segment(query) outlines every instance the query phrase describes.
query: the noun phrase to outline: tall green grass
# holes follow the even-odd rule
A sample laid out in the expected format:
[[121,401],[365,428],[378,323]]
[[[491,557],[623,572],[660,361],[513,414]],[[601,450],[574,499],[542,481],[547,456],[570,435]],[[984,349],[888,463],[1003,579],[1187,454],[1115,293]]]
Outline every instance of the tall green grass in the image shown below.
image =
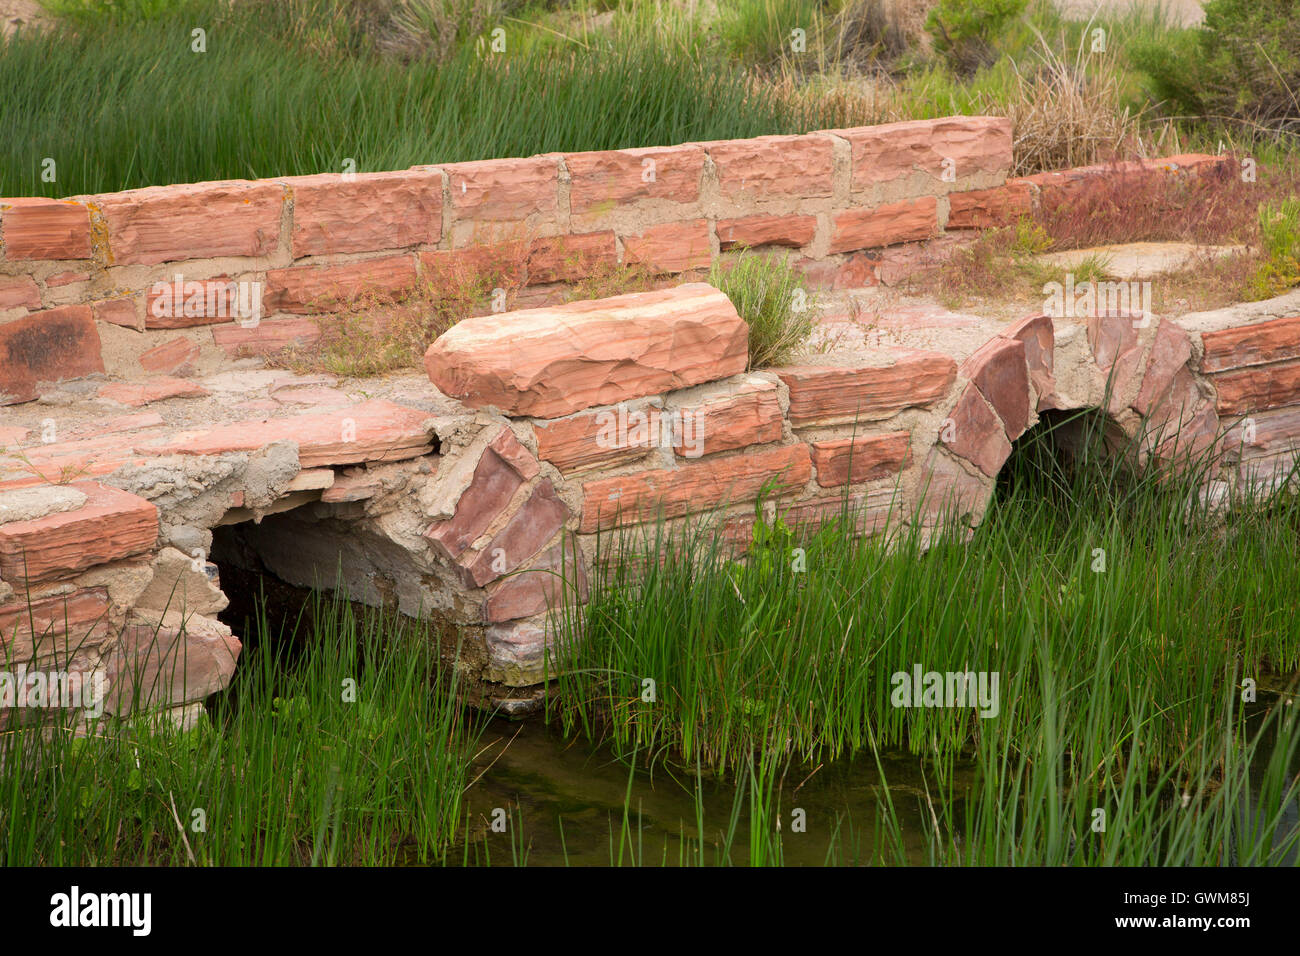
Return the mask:
[[264,616],[237,667],[232,685],[209,705],[210,719],[183,733],[154,718],[102,722],[91,736],[75,736],[66,729],[21,729],[0,734],[0,865],[384,865],[441,859],[463,829],[463,801],[478,727],[461,712],[453,682],[436,667],[436,652],[421,628],[368,613],[360,615],[344,601],[322,600],[293,633],[273,634]]
[[[51,30],[0,40],[0,123],[7,131],[0,145],[0,195],[62,196],[165,183],[342,171],[350,158],[358,171],[398,169],[417,164],[530,155],[553,150],[594,150],[803,131],[831,124],[833,117],[807,99],[752,83],[739,67],[707,59],[698,47],[645,34],[635,43],[604,41],[550,48],[522,43],[503,54],[481,56],[474,42],[458,46],[445,61],[425,57],[408,63],[299,38],[292,25],[262,19],[266,4],[237,4],[228,9],[203,1],[146,22],[106,22],[93,30]],[[207,53],[191,52],[191,30],[207,29]],[[41,180],[45,159],[55,160],[56,182]]]
[[[658,542],[614,539],[596,595],[579,622],[585,632],[560,678],[569,727],[603,728],[618,744],[728,768],[755,746],[775,746],[807,760],[826,759],[880,745],[942,756],[975,745],[992,725],[1024,726],[1054,700],[1042,676],[1052,674],[1055,688],[1094,686],[1111,704],[1102,728],[1115,742],[1130,736],[1137,706],[1128,689],[1142,688],[1147,745],[1152,756],[1173,758],[1214,725],[1225,695],[1235,694],[1235,675],[1294,669],[1300,661],[1300,637],[1289,624],[1289,580],[1300,551],[1300,502],[1287,492],[1242,504],[1222,516],[1196,503],[1195,479],[1125,472],[1126,454],[1093,451],[1068,476],[1034,468],[1006,492],[967,545],[957,533],[924,534],[901,523],[887,548],[882,537],[862,540],[833,525],[804,540],[765,525],[746,563],[730,561],[708,526],[698,525],[686,542],[663,531]],[[897,709],[890,704],[890,677],[917,664],[930,671],[999,671],[1003,698],[1019,703],[991,724],[962,709]],[[1060,729],[1067,747],[1079,746],[1087,732],[1075,720]],[[639,687],[647,676],[660,688],[656,703],[642,703]],[[660,562],[642,560],[645,546],[667,553]]]
[[[1242,495],[1226,513],[1211,511],[1196,494],[1206,461],[1184,461],[1185,474],[1132,468],[1139,446],[1120,443],[1103,418],[1052,420],[1025,440],[996,503],[968,544],[957,531],[928,536],[901,524],[890,541],[851,537],[852,513],[812,534],[761,521],[746,564],[734,563],[706,524],[680,537],[661,531],[657,541],[615,538],[581,621],[584,637],[560,664],[558,716],[568,731],[605,739],[623,753],[689,767],[698,762],[734,775],[762,799],[751,815],[762,824],[779,798],[763,789],[773,763],[808,767],[841,757],[876,762],[889,749],[906,748],[923,759],[934,781],[925,796],[926,854],[934,864],[1185,864],[1294,862],[1297,843],[1297,735],[1290,685],[1265,713],[1243,703],[1245,683],[1300,664],[1300,637],[1290,620],[1290,579],[1300,553],[1300,505],[1290,490]],[[924,671],[996,672],[1000,679],[1000,713],[986,720],[969,707],[896,708],[890,676],[920,665]],[[907,859],[902,830],[887,825],[871,859],[896,863]],[[974,761],[977,783],[967,790],[954,785],[954,768]],[[751,841],[779,839],[772,827],[759,826]],[[667,553],[663,561],[644,561],[647,546]],[[759,858],[780,859],[779,847],[764,845]],[[655,680],[653,700],[644,695],[646,677]]]

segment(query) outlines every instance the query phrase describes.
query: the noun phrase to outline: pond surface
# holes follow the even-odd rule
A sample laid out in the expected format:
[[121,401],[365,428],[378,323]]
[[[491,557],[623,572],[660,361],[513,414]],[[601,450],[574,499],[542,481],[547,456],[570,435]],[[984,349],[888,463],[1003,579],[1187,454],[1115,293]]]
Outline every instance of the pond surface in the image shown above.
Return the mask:
[[[470,832],[478,846],[468,862],[514,865],[526,850],[528,865],[608,865],[618,861],[621,842],[623,864],[700,865],[703,833],[702,863],[747,865],[750,861],[751,800],[732,783],[704,774],[697,786],[695,772],[664,766],[632,772],[608,748],[567,740],[539,719],[518,722],[492,720],[482,737],[481,777],[468,793]],[[868,755],[809,768],[791,768],[783,783],[779,800],[784,861],[788,865],[866,862],[877,839],[888,845],[878,827],[885,804],[880,771]],[[882,764],[910,863],[927,862],[922,822],[927,786],[933,794],[937,782],[922,773],[922,763],[913,755],[882,756]],[[507,832],[491,830],[493,810],[507,810]],[[954,785],[968,787],[974,772],[963,767]],[[796,830],[796,810],[802,810],[806,827]],[[704,826],[697,824],[702,809]]]

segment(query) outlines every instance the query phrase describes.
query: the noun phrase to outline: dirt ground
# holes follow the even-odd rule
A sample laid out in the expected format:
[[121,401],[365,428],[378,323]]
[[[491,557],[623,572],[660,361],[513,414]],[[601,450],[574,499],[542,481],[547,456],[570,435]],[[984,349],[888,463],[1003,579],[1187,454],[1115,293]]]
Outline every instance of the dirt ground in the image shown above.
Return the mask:
[[0,0],[0,32],[7,36],[20,26],[40,22],[48,16],[40,5],[32,0]]
[[1202,22],[1204,15],[1201,0],[1058,0],[1058,5],[1065,14],[1080,19],[1085,19],[1098,9],[1107,10],[1122,9],[1135,6],[1149,8],[1161,6],[1165,7],[1173,21],[1184,26],[1189,26]]

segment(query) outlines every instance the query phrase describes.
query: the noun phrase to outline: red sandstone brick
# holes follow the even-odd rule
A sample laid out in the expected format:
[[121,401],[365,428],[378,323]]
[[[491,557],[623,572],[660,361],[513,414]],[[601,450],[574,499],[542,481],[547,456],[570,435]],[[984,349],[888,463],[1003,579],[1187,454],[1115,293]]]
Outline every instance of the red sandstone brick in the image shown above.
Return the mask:
[[550,479],[544,479],[534,487],[526,501],[481,551],[463,554],[459,562],[465,570],[468,583],[475,587],[480,587],[521,567],[544,547],[562,529],[569,514],[568,508],[559,497]]
[[1017,339],[998,336],[989,341],[964,362],[961,371],[976,387],[1001,418],[1007,438],[1014,440],[1023,433],[1028,424],[1030,410],[1029,381],[1025,344]]
[[489,585],[484,605],[484,618],[490,624],[523,618],[558,609],[566,603],[585,602],[588,594],[588,583],[581,549],[562,542],[548,549],[529,565],[528,569],[511,575]]
[[938,234],[937,201],[935,197],[923,197],[916,199],[882,206],[872,209],[852,209],[836,214],[833,219],[830,252],[837,253],[885,246],[906,241],[926,239]]
[[158,532],[157,510],[152,503],[129,493],[94,482],[79,481],[70,486],[87,494],[87,500],[81,508],[36,519],[0,525],[0,576],[7,581],[29,583],[66,576],[93,566],[139,554],[154,547]]
[[508,427],[502,429],[487,446],[504,460],[525,482],[537,476],[540,470],[537,460],[518,440],[512,430]]
[[588,481],[583,486],[583,501],[580,531],[585,533],[654,520],[660,516],[666,519],[706,510],[725,504],[752,501],[769,481],[776,481],[769,490],[774,495],[786,494],[803,488],[812,474],[808,445],[798,444],[685,464],[677,468],[642,472]]
[[24,318],[0,325],[0,405],[36,398],[38,383],[62,381],[104,371],[100,341],[89,305],[73,305],[32,313]]
[[1043,403],[1055,393],[1054,368],[1054,326],[1050,317],[1039,314],[1018,321],[1000,333],[1001,337],[1016,339],[1024,345],[1030,380],[1034,387],[1039,408],[1048,407]]
[[910,432],[898,431],[889,434],[813,442],[811,448],[818,484],[823,487],[832,487],[878,479],[901,471],[910,462]]
[[618,256],[614,231],[608,231],[546,238],[533,241],[527,260],[528,284],[578,281],[601,269],[608,269],[617,265]]
[[46,288],[57,288],[89,280],[90,274],[86,272],[74,271],[70,271],[52,274],[45,279]]
[[995,476],[1010,453],[1011,447],[1002,422],[973,385],[965,389],[949,417],[941,425],[940,438],[953,453],[969,461],[990,477]]
[[1207,372],[1216,372],[1248,366],[1260,365],[1292,358],[1300,357],[1300,316],[1292,316],[1202,334],[1204,353],[1200,370]]
[[251,290],[245,291],[241,303],[240,284],[227,276],[198,280],[181,278],[170,282],[158,282],[151,286],[146,296],[145,325],[146,329],[171,329],[223,323],[247,318],[239,313],[242,304],[261,306],[251,295]]
[[410,293],[416,286],[415,260],[410,254],[330,266],[304,266],[268,271],[266,304],[267,310],[299,313],[328,312],[364,297],[377,299],[398,298]]
[[809,366],[774,369],[790,390],[789,421],[795,426],[845,424],[887,418],[905,408],[925,406],[946,395],[956,377],[956,364],[949,356],[926,352],[901,353],[893,365],[862,368],[844,368],[824,366]]
[[101,210],[107,227],[112,261],[118,264],[156,264],[162,262],[230,256],[262,257],[271,254],[278,243],[284,187],[277,183],[229,181],[149,187],[88,198]]
[[237,324],[214,327],[212,333],[214,343],[232,356],[244,354],[261,354],[277,351],[289,346],[302,346],[311,344],[321,337],[320,326],[316,320],[305,318],[284,318],[286,319],[261,320],[255,325],[247,327]]
[[442,167],[446,173],[453,216],[456,222],[522,222],[532,217],[555,218],[557,211],[558,169],[557,158],[551,155],[521,159],[500,159],[450,164]]
[[564,160],[571,180],[570,195],[571,210],[574,215],[606,213],[624,204],[641,200],[661,200],[682,203],[694,203],[699,200],[700,184],[706,153],[700,146],[656,147],[566,154]]
[[192,365],[200,355],[200,347],[190,339],[179,337],[142,353],[139,357],[140,364],[148,373],[173,374]]
[[170,377],[160,377],[137,383],[111,383],[101,387],[98,397],[137,407],[167,399],[179,397],[196,397],[208,394],[207,390],[196,383],[182,379]]
[[[552,463],[562,472],[566,473],[596,466],[630,462],[644,456],[653,446],[651,439],[657,434],[646,424],[644,441],[629,428],[622,442],[616,428],[620,411],[616,408],[594,412],[582,412],[568,417],[534,422],[539,457]],[[655,409],[628,409],[624,414],[625,418],[636,415],[650,415]],[[632,425],[639,423],[641,418],[631,418]]]
[[1245,414],[1300,403],[1300,360],[1270,365],[1246,368],[1216,375],[1211,379],[1218,393],[1217,410],[1223,414]]
[[515,466],[489,446],[483,452],[476,466],[470,484],[461,495],[452,518],[434,523],[424,534],[444,557],[455,560],[478,538],[507,506],[525,480]]
[[128,297],[106,300],[100,300],[92,303],[93,316],[96,321],[104,322],[139,331],[143,331],[143,324],[137,315],[136,307],[134,299]]
[[817,220],[815,216],[755,216],[721,221],[717,224],[718,235],[722,249],[771,245],[798,247],[808,245],[815,237]]
[[1029,183],[1012,181],[1003,186],[990,189],[949,194],[949,213],[946,229],[983,229],[1013,224],[1021,217],[1032,213],[1033,191]]
[[73,202],[32,198],[0,200],[3,218],[2,233],[5,258],[9,260],[52,260],[89,259],[92,255],[89,212],[86,206]]
[[711,247],[708,220],[699,219],[687,222],[671,223],[647,228],[639,236],[625,236],[623,240],[626,263],[643,265],[657,271],[670,273],[708,267],[711,262]]
[[828,197],[833,193],[833,141],[826,135],[813,134],[794,136],[764,136],[751,139],[705,143],[717,173],[720,191],[731,200],[745,197],[759,200]]
[[1192,347],[1188,333],[1172,320],[1167,319],[1161,322],[1155,334],[1143,382],[1132,407],[1141,415],[1149,414],[1165,394],[1169,391],[1171,384],[1180,371],[1184,370],[1192,354]]
[[95,647],[110,634],[109,605],[106,588],[95,587],[41,599],[14,602],[0,609],[0,667],[29,661],[34,658],[65,655],[70,649]]
[[1010,120],[1000,117],[961,116],[828,131],[849,141],[852,153],[852,191],[858,192],[918,171],[927,173],[941,183],[945,160],[950,160],[955,179],[960,180],[977,173],[996,174],[1009,170],[1012,162],[1012,141]]
[[375,399],[341,410],[266,420],[233,423],[176,433],[148,443],[135,443],[137,453],[151,455],[215,455],[233,451],[254,451],[274,442],[289,440],[298,443],[300,468],[308,468],[354,464],[370,461],[395,461],[418,457],[431,451],[429,414],[384,400]]
[[443,176],[440,170],[425,167],[402,171],[293,177],[283,180],[293,191],[294,203],[291,253],[295,257],[388,250],[438,242],[441,238]]
[[783,419],[775,383],[763,382],[743,385],[734,395],[678,409],[675,413],[680,419],[681,439],[673,449],[679,457],[699,457],[750,446],[780,441],[783,433]]
[[41,300],[39,290],[34,280],[29,276],[0,276],[0,310],[22,308],[30,310],[41,308]]

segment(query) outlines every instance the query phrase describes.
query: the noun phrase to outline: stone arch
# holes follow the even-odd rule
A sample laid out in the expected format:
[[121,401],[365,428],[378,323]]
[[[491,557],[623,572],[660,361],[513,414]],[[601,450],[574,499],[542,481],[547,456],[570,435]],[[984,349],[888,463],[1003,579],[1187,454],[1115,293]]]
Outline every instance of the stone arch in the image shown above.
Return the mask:
[[1139,448],[1139,466],[1154,458],[1177,463],[1180,457],[1213,452],[1221,433],[1214,385],[1195,369],[1195,342],[1176,320],[1111,311],[1076,321],[1039,314],[1022,319],[986,341],[959,365],[957,379],[915,495],[932,521],[942,511],[954,512],[973,527],[981,521],[993,496],[995,482],[1012,451],[1012,445],[1046,413],[1098,411]]

